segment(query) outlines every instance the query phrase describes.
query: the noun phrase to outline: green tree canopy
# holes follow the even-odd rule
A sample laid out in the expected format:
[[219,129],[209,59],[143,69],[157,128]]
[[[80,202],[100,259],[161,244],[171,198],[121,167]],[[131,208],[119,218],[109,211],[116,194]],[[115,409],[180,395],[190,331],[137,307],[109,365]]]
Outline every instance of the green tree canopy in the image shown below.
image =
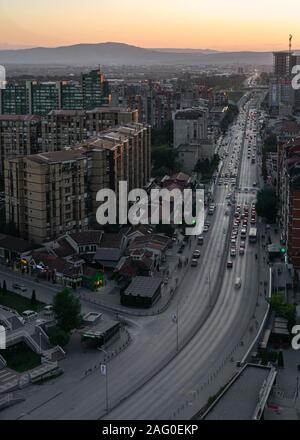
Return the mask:
[[264,217],[269,223],[273,223],[276,221],[277,207],[278,202],[276,192],[270,187],[266,187],[258,192],[257,197],[256,209],[259,216]]
[[58,325],[67,333],[74,329],[79,327],[81,320],[81,307],[80,300],[74,296],[72,292],[68,289],[64,289],[63,291],[57,293],[55,297],[54,296],[53,306],[57,319]]
[[282,293],[274,293],[272,296],[268,301],[271,307],[279,316],[288,320],[288,329],[290,333],[292,328],[295,325],[296,321],[296,306],[292,304],[289,304],[284,301],[284,297]]
[[58,345],[62,347],[66,346],[69,343],[70,337],[69,333],[58,327],[53,327],[48,330],[48,334],[49,338],[51,344],[55,346]]
[[267,153],[270,152],[277,152],[277,138],[275,134],[269,134],[269,136],[265,139],[263,149],[263,151]]
[[162,176],[166,174],[170,174],[177,171],[180,171],[180,165],[177,160],[177,152],[171,147],[167,145],[161,145],[159,146],[154,146],[152,149],[153,173],[154,176]]

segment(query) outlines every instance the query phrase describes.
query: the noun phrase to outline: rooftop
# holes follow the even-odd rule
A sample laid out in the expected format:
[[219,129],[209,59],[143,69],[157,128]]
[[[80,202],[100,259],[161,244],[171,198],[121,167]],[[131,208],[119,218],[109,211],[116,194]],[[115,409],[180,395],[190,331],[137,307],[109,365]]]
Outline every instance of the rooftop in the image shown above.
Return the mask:
[[162,283],[162,279],[161,278],[153,277],[137,276],[137,277],[133,279],[129,286],[127,288],[124,295],[139,296],[148,297],[152,297],[160,287]]
[[16,121],[25,122],[36,122],[41,120],[42,119],[38,116],[34,115],[19,115],[7,114],[5,115],[0,115],[0,121],[13,121],[18,122]]
[[34,162],[42,164],[51,163],[58,163],[72,161],[79,159],[84,159],[84,156],[82,155],[82,151],[78,149],[74,149],[70,150],[65,150],[52,152],[48,152],[31,155],[27,156],[28,159]]
[[202,417],[202,419],[209,420],[253,420],[261,417],[261,414],[258,410],[258,403],[261,401],[263,408],[267,400],[276,376],[276,373],[273,367],[251,364],[246,364],[242,369],[227,386],[216,400]]
[[2,234],[0,234],[0,248],[1,248],[16,252],[22,254],[20,253],[26,252],[35,248],[36,248],[36,245],[34,245],[28,241],[27,241],[23,239],[8,235]]
[[99,246],[103,233],[103,231],[97,230],[90,230],[88,231],[83,231],[69,234],[70,238],[79,246],[93,244],[98,244]]

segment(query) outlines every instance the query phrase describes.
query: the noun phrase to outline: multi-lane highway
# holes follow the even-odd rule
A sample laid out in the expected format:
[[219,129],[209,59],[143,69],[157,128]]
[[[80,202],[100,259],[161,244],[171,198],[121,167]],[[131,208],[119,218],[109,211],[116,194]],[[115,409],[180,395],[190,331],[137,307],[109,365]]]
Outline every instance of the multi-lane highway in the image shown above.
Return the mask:
[[[228,194],[233,192],[230,179],[221,177],[221,184],[215,187],[214,200],[216,207],[215,215],[208,217],[211,224],[208,232],[204,234],[204,246],[198,247],[194,238],[189,254],[196,247],[202,251],[198,267],[190,267],[182,280],[170,308],[163,314],[138,320],[138,326],[133,333],[134,342],[128,348],[108,364],[109,404],[110,408],[109,419],[145,419],[188,418],[195,414],[219,388],[225,384],[237,369],[236,361],[240,359],[254,337],[255,331],[248,330],[262,318],[265,305],[262,301],[256,310],[259,288],[257,250],[255,245],[246,244],[245,254],[234,257],[232,270],[226,268],[232,224],[232,215],[226,215]],[[105,379],[98,372],[82,380],[63,376],[40,387],[31,387],[23,391],[27,401],[0,413],[0,418],[49,419],[97,419],[105,416]],[[236,203],[250,204],[256,196],[250,189],[257,180],[257,167],[248,160],[247,134],[251,129],[251,118],[248,113],[257,103],[252,99],[241,113],[229,136],[224,139],[225,144],[219,149],[224,161],[221,174],[234,167],[237,160],[238,179],[237,186],[240,190],[235,192]],[[179,351],[177,353],[177,328],[171,317],[178,312]],[[236,277],[242,278],[241,289],[234,289]]]

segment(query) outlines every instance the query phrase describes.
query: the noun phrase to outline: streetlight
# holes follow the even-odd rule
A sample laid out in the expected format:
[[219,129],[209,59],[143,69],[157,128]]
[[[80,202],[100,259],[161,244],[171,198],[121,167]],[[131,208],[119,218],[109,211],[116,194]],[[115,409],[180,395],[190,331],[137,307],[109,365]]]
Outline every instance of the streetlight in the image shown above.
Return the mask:
[[211,286],[210,275],[210,271],[209,269],[207,279],[208,287],[209,303],[209,307],[211,307]]
[[[109,402],[108,385],[108,368],[107,363],[101,363],[100,368],[100,372],[102,376],[105,376],[106,380],[106,412],[108,415],[109,411]],[[108,355],[107,351],[101,348],[98,348],[99,351],[103,351],[106,355]]]
[[179,303],[177,303],[176,312],[177,313],[172,315],[172,320],[176,325],[176,350],[178,353],[179,349],[179,316]]

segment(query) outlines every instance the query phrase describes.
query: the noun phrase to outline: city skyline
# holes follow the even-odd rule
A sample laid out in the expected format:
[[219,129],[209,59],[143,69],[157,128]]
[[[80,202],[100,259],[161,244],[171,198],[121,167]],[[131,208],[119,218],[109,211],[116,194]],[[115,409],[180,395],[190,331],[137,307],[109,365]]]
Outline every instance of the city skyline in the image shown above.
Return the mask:
[[213,4],[207,1],[188,0],[184,3],[178,0],[165,0],[162,5],[156,0],[150,3],[131,0],[125,3],[117,0],[112,4],[91,0],[88,8],[83,9],[80,1],[65,1],[63,5],[56,0],[51,2],[47,0],[42,3],[30,0],[25,4],[19,0],[1,1],[0,33],[1,39],[0,49],[12,49],[41,46],[52,47],[82,43],[97,43],[109,41],[125,43],[147,48],[177,48],[208,49],[224,51],[239,51],[248,50],[263,51],[282,50],[288,48],[288,34],[293,34],[293,47],[300,50],[300,38],[297,34],[297,18],[300,12],[300,4],[295,0],[288,0],[285,4],[283,21],[282,2],[267,0],[262,3],[257,0],[246,6],[237,0],[231,0],[225,4],[219,0]]

